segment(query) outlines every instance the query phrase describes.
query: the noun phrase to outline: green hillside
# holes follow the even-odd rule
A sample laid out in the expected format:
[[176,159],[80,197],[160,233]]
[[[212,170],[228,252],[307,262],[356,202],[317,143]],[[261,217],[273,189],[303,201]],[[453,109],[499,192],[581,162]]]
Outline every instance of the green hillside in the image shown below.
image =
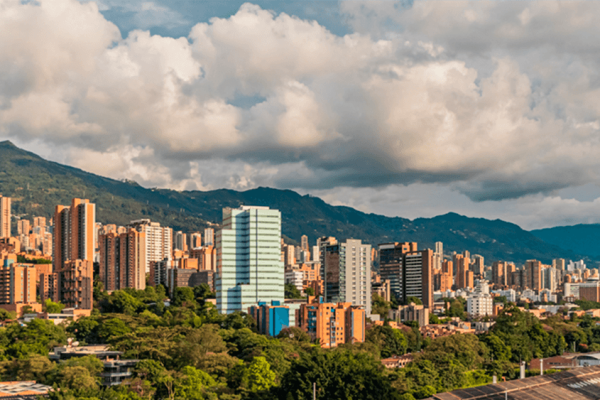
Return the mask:
[[600,258],[600,224],[580,224],[571,226],[563,226],[530,231],[533,235],[547,242],[575,252],[579,254]]
[[482,255],[489,261],[502,259],[522,262],[533,257],[549,263],[553,257],[578,258],[575,253],[547,243],[515,225],[504,221],[469,218],[452,213],[429,219],[411,220],[364,213],[348,207],[332,206],[313,196],[302,196],[293,191],[261,188],[241,192],[230,190],[180,192],[162,189],[146,189],[133,182],[117,181],[45,160],[6,141],[0,143],[0,194],[13,197],[13,215],[51,216],[56,204],[69,204],[71,197],[88,198],[97,205],[97,220],[103,223],[125,224],[133,219],[148,218],[175,229],[190,232],[205,228],[208,222],[220,224],[223,207],[237,207],[242,204],[268,206],[282,211],[282,232],[294,241],[299,241],[301,235],[306,233],[313,244],[319,236],[334,236],[339,239],[358,238],[368,243],[375,244],[394,241],[417,241],[422,248],[433,248],[435,241],[443,241],[446,252],[467,250]]

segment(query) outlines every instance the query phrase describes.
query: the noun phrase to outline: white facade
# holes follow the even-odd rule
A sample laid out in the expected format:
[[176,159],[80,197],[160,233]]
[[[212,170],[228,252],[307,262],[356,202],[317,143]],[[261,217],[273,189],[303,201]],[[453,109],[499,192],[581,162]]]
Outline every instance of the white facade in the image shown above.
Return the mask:
[[499,296],[503,296],[506,297],[507,301],[510,302],[516,302],[517,298],[517,294],[515,290],[511,289],[507,289],[509,290],[503,290],[493,291],[493,293]]
[[238,209],[224,208],[223,213],[223,227],[216,236],[217,258],[216,289],[217,293],[217,308],[220,313],[231,313],[237,311],[247,312],[249,307],[262,302],[269,303],[274,300],[284,303],[284,266],[280,258],[281,240],[281,213],[277,210],[272,210],[267,207],[242,206]]
[[480,317],[493,314],[493,300],[491,296],[478,293],[468,297],[467,300],[467,313],[473,317]]
[[168,227],[161,227],[159,223],[150,221],[149,219],[143,219],[130,222],[129,226],[134,228],[139,231],[146,233],[146,272],[149,272],[150,262],[157,262],[172,257],[172,229]]
[[362,244],[361,240],[349,239],[344,243],[339,243],[328,246],[321,251],[327,252],[324,258],[325,264],[324,269],[325,277],[324,281],[325,301],[334,303],[341,302],[349,302],[356,306],[363,306],[366,311],[366,315],[371,315],[371,245]]
[[214,246],[214,229],[210,228],[206,228],[204,232],[204,246]]
[[290,271],[285,272],[285,283],[288,284],[293,284],[301,293],[303,289],[303,283],[304,273],[300,271],[288,270]]

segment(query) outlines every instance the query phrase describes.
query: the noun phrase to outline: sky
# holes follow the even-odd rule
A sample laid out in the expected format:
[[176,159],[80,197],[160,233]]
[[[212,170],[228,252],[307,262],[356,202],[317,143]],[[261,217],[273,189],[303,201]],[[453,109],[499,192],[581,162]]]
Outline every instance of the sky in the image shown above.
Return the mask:
[[178,190],[247,189],[262,186],[291,189],[365,211],[408,218],[429,217],[450,212],[517,223],[525,229],[600,222],[600,23],[600,2],[555,1],[261,1],[163,0],[152,1],[0,0],[0,137],[46,158],[116,179],[132,179],[146,187],[165,187]]

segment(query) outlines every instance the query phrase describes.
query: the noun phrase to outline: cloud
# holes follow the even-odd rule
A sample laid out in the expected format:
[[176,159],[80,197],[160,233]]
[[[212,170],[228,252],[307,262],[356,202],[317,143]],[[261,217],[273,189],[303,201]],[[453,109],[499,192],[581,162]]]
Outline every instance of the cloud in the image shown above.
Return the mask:
[[[166,186],[179,189],[246,188],[265,185],[325,192],[337,187],[384,190],[419,185],[448,188],[473,202],[555,195],[557,190],[597,182],[600,163],[600,88],[595,19],[600,13],[596,3],[506,2],[342,2],[341,7],[354,31],[341,37],[316,22],[246,4],[233,15],[196,24],[185,38],[163,37],[144,30],[131,30],[124,39],[114,24],[106,20],[95,3],[80,3],[74,0],[40,0],[39,4],[0,0],[0,135],[26,142],[42,143],[62,154],[59,158],[88,170],[120,178],[135,179],[148,186]],[[156,4],[147,2],[146,10],[159,11]]]

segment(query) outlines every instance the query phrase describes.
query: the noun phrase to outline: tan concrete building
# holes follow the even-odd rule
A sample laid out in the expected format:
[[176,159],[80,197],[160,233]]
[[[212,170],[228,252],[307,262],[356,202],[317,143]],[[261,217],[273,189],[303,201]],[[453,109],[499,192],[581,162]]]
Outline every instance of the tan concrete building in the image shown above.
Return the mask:
[[0,266],[0,307],[8,311],[15,312],[20,316],[23,307],[28,306],[37,312],[41,311],[41,304],[37,303],[36,299],[37,289],[37,275],[35,266],[30,264],[22,264],[12,263],[9,265]]
[[139,290],[145,289],[146,285],[146,237],[145,232],[140,232],[132,228],[127,232],[118,234],[117,231],[111,230],[109,233],[101,232],[98,237],[100,258],[99,265],[99,276],[104,285],[105,290],[110,291],[131,288]]
[[0,238],[7,238],[11,237],[11,197],[4,197],[0,194]]
[[296,326],[308,333],[312,340],[318,339],[322,348],[332,348],[345,343],[357,343],[364,342],[365,338],[365,327],[366,321],[365,310],[359,307],[355,307],[350,303],[317,303],[309,301],[309,304],[302,304],[296,314]]

